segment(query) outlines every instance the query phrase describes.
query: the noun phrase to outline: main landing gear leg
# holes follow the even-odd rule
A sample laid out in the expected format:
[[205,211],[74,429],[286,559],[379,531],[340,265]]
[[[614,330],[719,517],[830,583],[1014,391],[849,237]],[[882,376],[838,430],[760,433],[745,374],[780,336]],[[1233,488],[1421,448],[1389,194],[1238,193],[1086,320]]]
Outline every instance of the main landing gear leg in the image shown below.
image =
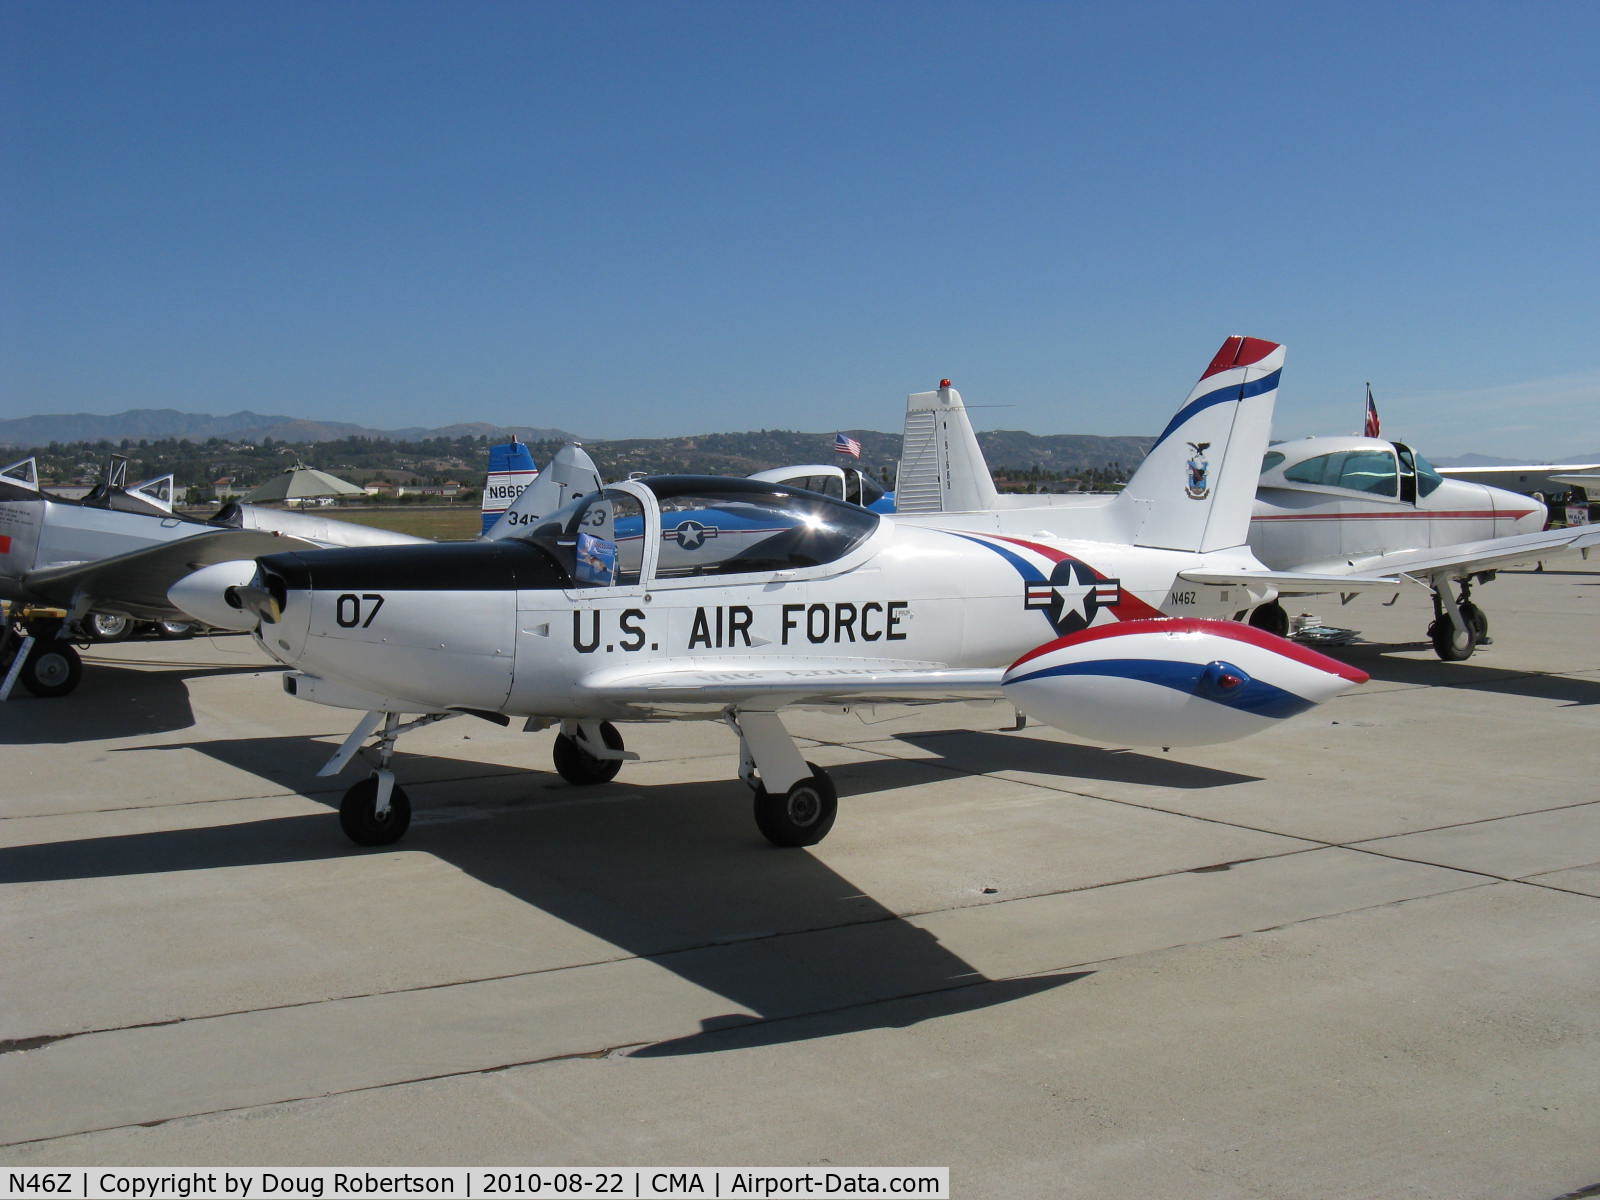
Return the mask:
[[379,764],[373,775],[347,789],[340,806],[340,823],[346,835],[359,845],[372,846],[391,844],[403,836],[409,826],[411,811],[409,797],[397,783],[389,766],[398,737],[403,733],[457,715],[453,713],[428,714],[402,724],[399,713],[374,711],[366,715],[332,758],[318,773],[321,778],[336,775],[344,769],[369,737],[382,725],[377,742]]
[[1490,644],[1486,615],[1470,600],[1471,581],[1461,580],[1459,596],[1451,596],[1449,579],[1439,579],[1434,584],[1433,600],[1435,616],[1427,631],[1438,656],[1445,661],[1465,661],[1478,646]]
[[728,709],[723,718],[740,737],[740,778],[754,789],[754,818],[761,833],[773,844],[782,847],[809,846],[821,841],[833,826],[837,811],[837,792],[826,770],[804,760],[775,712]]

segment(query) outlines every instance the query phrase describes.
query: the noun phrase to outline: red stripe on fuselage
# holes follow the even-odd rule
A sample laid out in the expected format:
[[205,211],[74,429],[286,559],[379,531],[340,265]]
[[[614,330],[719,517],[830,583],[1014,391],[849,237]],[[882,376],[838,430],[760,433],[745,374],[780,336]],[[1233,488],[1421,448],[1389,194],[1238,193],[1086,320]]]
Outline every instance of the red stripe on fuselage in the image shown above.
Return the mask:
[[1018,658],[1009,669],[1013,670],[1031,660],[1057,650],[1107,638],[1136,635],[1153,632],[1164,633],[1203,632],[1257,646],[1304,664],[1336,675],[1357,684],[1367,682],[1369,677],[1366,672],[1257,628],[1239,623],[1197,618],[1163,618],[1156,621],[1139,621],[1094,627],[1041,645]]
[[1448,520],[1489,519],[1513,520],[1529,515],[1537,510],[1509,512],[1454,510],[1430,511],[1346,513],[1334,514],[1311,513],[1307,514],[1257,515],[1251,518],[1253,522],[1262,521],[1372,520],[1376,519],[1399,520],[1421,520],[1444,519]]

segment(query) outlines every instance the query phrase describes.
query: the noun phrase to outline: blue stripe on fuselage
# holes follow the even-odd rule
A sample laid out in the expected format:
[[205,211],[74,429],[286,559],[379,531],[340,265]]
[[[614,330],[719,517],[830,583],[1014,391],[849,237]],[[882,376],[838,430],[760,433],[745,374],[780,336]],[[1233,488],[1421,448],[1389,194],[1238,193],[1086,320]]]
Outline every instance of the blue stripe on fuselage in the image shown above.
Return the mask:
[[1017,554],[1006,548],[972,536],[952,531],[944,531],[952,535],[975,543],[996,553],[1011,563],[1026,581],[1032,583],[1047,583],[1047,578],[1039,569]]
[[1207,665],[1161,660],[1127,659],[1103,659],[1089,662],[1066,664],[1047,668],[1007,681],[1006,685],[1055,676],[1105,676],[1129,679],[1166,687],[1263,717],[1281,719],[1296,715],[1314,707],[1314,703],[1285,690],[1252,678],[1240,685],[1237,691],[1222,696],[1202,694],[1199,686]]

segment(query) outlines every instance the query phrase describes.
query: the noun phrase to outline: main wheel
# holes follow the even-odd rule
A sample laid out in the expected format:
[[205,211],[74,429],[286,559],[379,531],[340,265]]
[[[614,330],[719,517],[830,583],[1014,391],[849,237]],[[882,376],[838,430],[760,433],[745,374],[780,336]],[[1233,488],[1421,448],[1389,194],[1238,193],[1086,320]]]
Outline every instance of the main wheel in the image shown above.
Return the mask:
[[179,639],[191,637],[197,632],[198,626],[192,622],[172,620],[157,621],[154,627],[158,636],[163,639]]
[[1479,607],[1470,602],[1462,602],[1459,607],[1463,617],[1473,629],[1478,647],[1489,645],[1491,640],[1488,635],[1488,624],[1487,617]]
[[1462,614],[1466,624],[1465,630],[1458,630],[1447,614],[1440,614],[1429,627],[1428,632],[1436,653],[1442,661],[1464,661],[1472,655],[1478,643],[1477,627],[1466,610],[1467,606],[1462,606]]
[[1281,637],[1288,637],[1290,625],[1288,614],[1279,602],[1273,601],[1257,607],[1250,615],[1248,623],[1252,626]]
[[[553,753],[554,766],[563,779],[577,786],[585,786],[608,782],[619,773],[623,760],[600,758],[591,754],[575,739],[560,733],[554,742]],[[600,729],[602,739],[607,748],[620,751],[624,746],[623,738],[611,722],[601,722]]]
[[20,677],[22,683],[33,694],[42,698],[53,698],[67,695],[75,689],[81,679],[82,669],[81,659],[76,649],[66,642],[58,640],[36,642],[23,666]]
[[411,808],[408,796],[397,783],[391,790],[389,811],[381,819],[376,813],[378,780],[373,776],[348,788],[340,805],[340,823],[346,835],[360,846],[377,846],[393,843],[405,834],[411,818]]
[[90,615],[84,625],[86,632],[97,642],[119,642],[128,638],[134,629],[134,621],[123,613],[95,612]]
[[754,817],[760,832],[773,844],[782,847],[808,846],[820,842],[832,828],[837,814],[837,792],[827,772],[813,763],[806,762],[813,774],[793,784],[783,796],[774,796],[758,784],[754,798]]

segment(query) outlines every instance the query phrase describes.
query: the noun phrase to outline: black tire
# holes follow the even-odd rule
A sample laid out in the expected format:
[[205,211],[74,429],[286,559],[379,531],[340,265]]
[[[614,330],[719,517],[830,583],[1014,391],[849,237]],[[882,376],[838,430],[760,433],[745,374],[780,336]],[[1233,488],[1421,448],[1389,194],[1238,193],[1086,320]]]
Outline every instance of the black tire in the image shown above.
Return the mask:
[[134,632],[135,622],[129,617],[121,613],[96,612],[90,614],[83,624],[84,630],[93,641],[103,643],[113,643],[125,640]]
[[[554,766],[563,779],[576,786],[588,786],[611,781],[620,771],[623,760],[598,758],[590,754],[574,739],[564,734],[558,734],[553,747]],[[602,722],[600,726],[601,737],[607,747],[614,750],[623,750],[624,741],[617,729],[609,722]]]
[[1259,606],[1251,613],[1248,621],[1249,625],[1280,637],[1288,637],[1290,624],[1287,612],[1278,601],[1274,601]]
[[67,695],[75,689],[81,679],[82,669],[81,659],[76,649],[67,642],[58,640],[36,641],[22,669],[19,681],[36,696],[43,698],[53,698]]
[[390,844],[400,839],[408,828],[411,818],[411,806],[406,792],[397,784],[392,788],[389,812],[380,820],[375,813],[378,783],[377,777],[370,777],[348,788],[341,802],[339,815],[342,829],[351,840],[362,846],[377,846]]
[[1448,615],[1441,613],[1429,627],[1428,633],[1438,657],[1444,661],[1464,661],[1472,655],[1478,643],[1478,633],[1470,615],[1463,611],[1467,626],[1464,632],[1458,631]]
[[193,622],[170,620],[155,622],[154,627],[157,636],[163,639],[173,640],[187,638],[194,636],[199,627]]
[[837,814],[837,792],[827,772],[813,763],[806,762],[813,775],[796,782],[783,796],[772,796],[761,784],[756,787],[754,799],[754,817],[760,831],[773,845],[786,848],[809,846],[820,842],[832,828]]
[[1462,614],[1474,631],[1477,645],[1481,646],[1489,643],[1487,617],[1479,607],[1470,602],[1464,602],[1459,605]]

